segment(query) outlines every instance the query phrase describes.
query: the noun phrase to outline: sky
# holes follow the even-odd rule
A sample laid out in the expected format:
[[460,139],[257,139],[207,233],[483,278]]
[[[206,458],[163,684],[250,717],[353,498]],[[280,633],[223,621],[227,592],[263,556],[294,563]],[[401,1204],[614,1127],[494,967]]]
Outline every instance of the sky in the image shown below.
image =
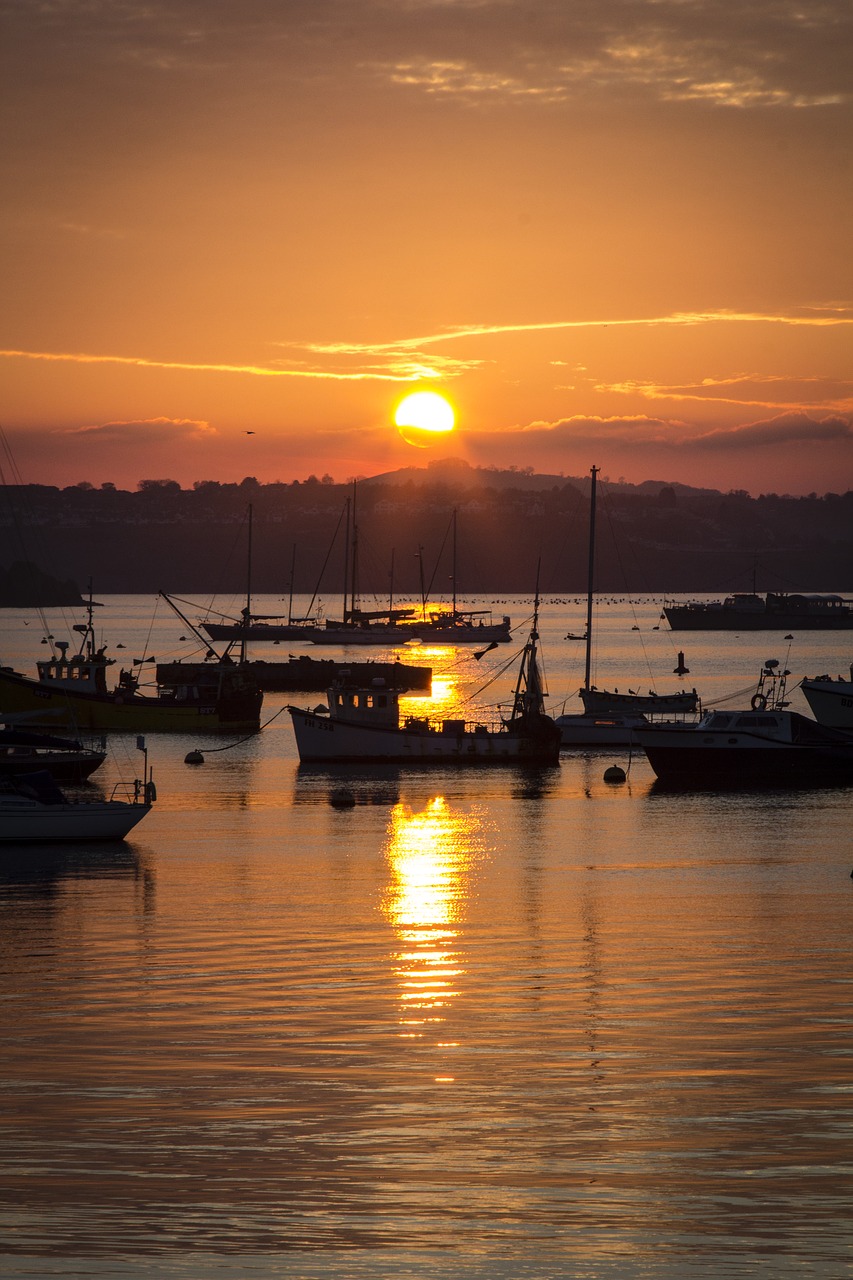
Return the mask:
[[[115,0],[0,0],[0,291],[0,424],[24,482],[134,486],[142,479],[287,481],[327,473],[339,482],[453,455],[471,463],[580,476],[595,463],[613,480],[661,480],[758,493],[842,492],[853,487],[853,10],[846,0]],[[414,389],[443,393],[457,412],[455,432],[412,442],[393,425],[398,401]]]

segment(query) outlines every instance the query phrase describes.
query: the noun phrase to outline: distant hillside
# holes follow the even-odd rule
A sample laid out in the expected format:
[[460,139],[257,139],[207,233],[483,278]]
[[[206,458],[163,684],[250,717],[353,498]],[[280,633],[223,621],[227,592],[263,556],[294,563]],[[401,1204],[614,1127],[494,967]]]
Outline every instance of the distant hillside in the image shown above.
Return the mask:
[[[473,467],[464,459],[448,458],[432,461],[425,467],[408,467],[364,479],[363,484],[410,484],[427,486],[439,483],[460,486],[480,486],[501,489],[512,488],[529,491],[536,491],[569,484],[583,491],[589,487],[590,475],[570,476],[534,472],[532,468],[500,470],[496,468]],[[606,477],[602,480],[613,493],[657,494],[663,488],[672,489],[676,494],[706,496],[718,494],[716,490],[695,488],[676,481],[664,480],[647,480],[638,485],[631,484],[623,480],[614,481]]]
[[[252,478],[229,484],[203,480],[187,490],[171,480],[145,481],[133,492],[81,484],[62,489],[35,485],[5,488],[10,509],[28,513],[24,523],[0,512],[0,546],[11,544],[13,532],[27,549],[26,559],[52,567],[62,599],[79,602],[76,582],[93,580],[97,593],[245,593],[248,577],[248,510],[253,512],[252,590],[287,597],[292,579],[295,594],[319,591],[326,603],[340,594],[353,557],[345,556],[347,503],[352,511],[353,486],[310,477],[302,482],[261,484]],[[360,594],[384,603],[390,591],[419,595],[421,565],[430,599],[446,598],[452,584],[452,513],[457,525],[456,583],[460,594],[530,592],[539,564],[542,591],[576,594],[586,589],[590,478],[473,468],[455,459],[358,481],[357,502]],[[596,548],[596,585],[603,592],[677,594],[756,589],[853,593],[853,492],[796,498],[771,494],[724,493],[657,481],[634,485],[600,480]],[[13,600],[45,602],[45,589],[19,570]]]

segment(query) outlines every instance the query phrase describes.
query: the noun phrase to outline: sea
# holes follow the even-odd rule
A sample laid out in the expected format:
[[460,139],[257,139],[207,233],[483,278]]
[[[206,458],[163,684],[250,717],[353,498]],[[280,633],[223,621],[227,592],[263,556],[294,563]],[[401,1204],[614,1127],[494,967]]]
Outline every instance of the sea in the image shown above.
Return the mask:
[[[717,1280],[853,1276],[853,969],[853,787],[661,791],[644,756],[624,749],[565,751],[555,769],[300,767],[286,704],[317,705],[322,694],[266,694],[260,733],[244,739],[150,734],[145,743],[159,798],[125,843],[6,848],[0,855],[0,1275],[18,1278],[404,1280]],[[799,678],[850,673],[853,633],[672,633],[661,615],[662,599],[596,596],[593,683],[623,691],[697,689],[705,706],[747,707],[765,661],[779,660],[793,709],[807,712]],[[507,705],[532,614],[531,597],[466,597],[466,602],[513,618],[513,643],[491,651],[408,645],[396,656],[434,668],[433,694],[406,705],[422,714],[475,716]],[[96,630],[120,668],[204,652],[195,630],[212,601],[185,597],[180,618],[154,596],[105,596],[96,610]],[[584,597],[543,596],[539,628],[551,711],[579,709],[586,618]],[[74,640],[80,610],[0,611],[0,662],[33,675],[47,635]],[[103,794],[144,767],[136,737],[117,735],[87,794]],[[286,643],[257,649],[255,657],[392,658],[394,650],[315,650]],[[254,600],[257,613],[286,613],[288,603],[275,595]],[[625,782],[604,781],[609,764],[623,766]]]

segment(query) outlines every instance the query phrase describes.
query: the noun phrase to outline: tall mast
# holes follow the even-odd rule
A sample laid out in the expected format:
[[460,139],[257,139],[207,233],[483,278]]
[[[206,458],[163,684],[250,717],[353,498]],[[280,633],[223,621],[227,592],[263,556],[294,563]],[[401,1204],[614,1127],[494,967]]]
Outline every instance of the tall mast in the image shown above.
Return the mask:
[[358,531],[356,505],[356,483],[353,479],[352,514],[352,558],[351,581],[351,615],[354,615],[358,606],[359,595],[358,572]]
[[588,573],[587,610],[585,671],[584,688],[589,690],[591,675],[592,634],[595,539],[596,503],[597,474],[600,468],[593,466],[591,470],[589,546]]
[[393,612],[394,584],[394,563],[395,551],[392,546],[391,553],[389,580],[389,621],[392,620]]
[[247,561],[247,587],[246,604],[244,612],[244,627],[241,634],[240,649],[240,663],[246,662],[247,652],[247,639],[246,630],[251,622],[252,574],[252,544],[253,522],[253,506],[250,502],[248,506],[248,538]]
[[292,547],[291,569],[290,576],[288,604],[288,625],[290,625],[292,620],[292,608],[294,588],[296,547],[295,542]]
[[457,509],[453,508],[452,527],[453,532],[452,543],[452,612],[455,617],[457,610],[457,520]]
[[347,602],[349,590],[349,565],[350,541],[351,499],[347,496],[345,510],[346,519],[345,530],[344,565],[343,598],[343,620],[345,624],[348,621],[347,614]]

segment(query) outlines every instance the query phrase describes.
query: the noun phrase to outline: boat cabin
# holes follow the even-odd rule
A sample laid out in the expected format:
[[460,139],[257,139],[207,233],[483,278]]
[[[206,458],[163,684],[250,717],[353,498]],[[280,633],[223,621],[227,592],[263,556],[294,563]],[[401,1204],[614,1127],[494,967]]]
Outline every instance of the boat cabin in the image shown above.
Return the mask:
[[68,656],[68,641],[57,641],[56,646],[59,654],[36,663],[39,682],[45,685],[70,691],[103,694],[107,692],[106,677],[106,667],[115,661],[106,657],[103,648],[87,654],[80,653]]
[[370,688],[365,688],[343,684],[334,685],[329,692],[330,718],[384,727],[397,727],[399,722],[399,696],[396,691],[388,688],[383,680],[377,679]]

